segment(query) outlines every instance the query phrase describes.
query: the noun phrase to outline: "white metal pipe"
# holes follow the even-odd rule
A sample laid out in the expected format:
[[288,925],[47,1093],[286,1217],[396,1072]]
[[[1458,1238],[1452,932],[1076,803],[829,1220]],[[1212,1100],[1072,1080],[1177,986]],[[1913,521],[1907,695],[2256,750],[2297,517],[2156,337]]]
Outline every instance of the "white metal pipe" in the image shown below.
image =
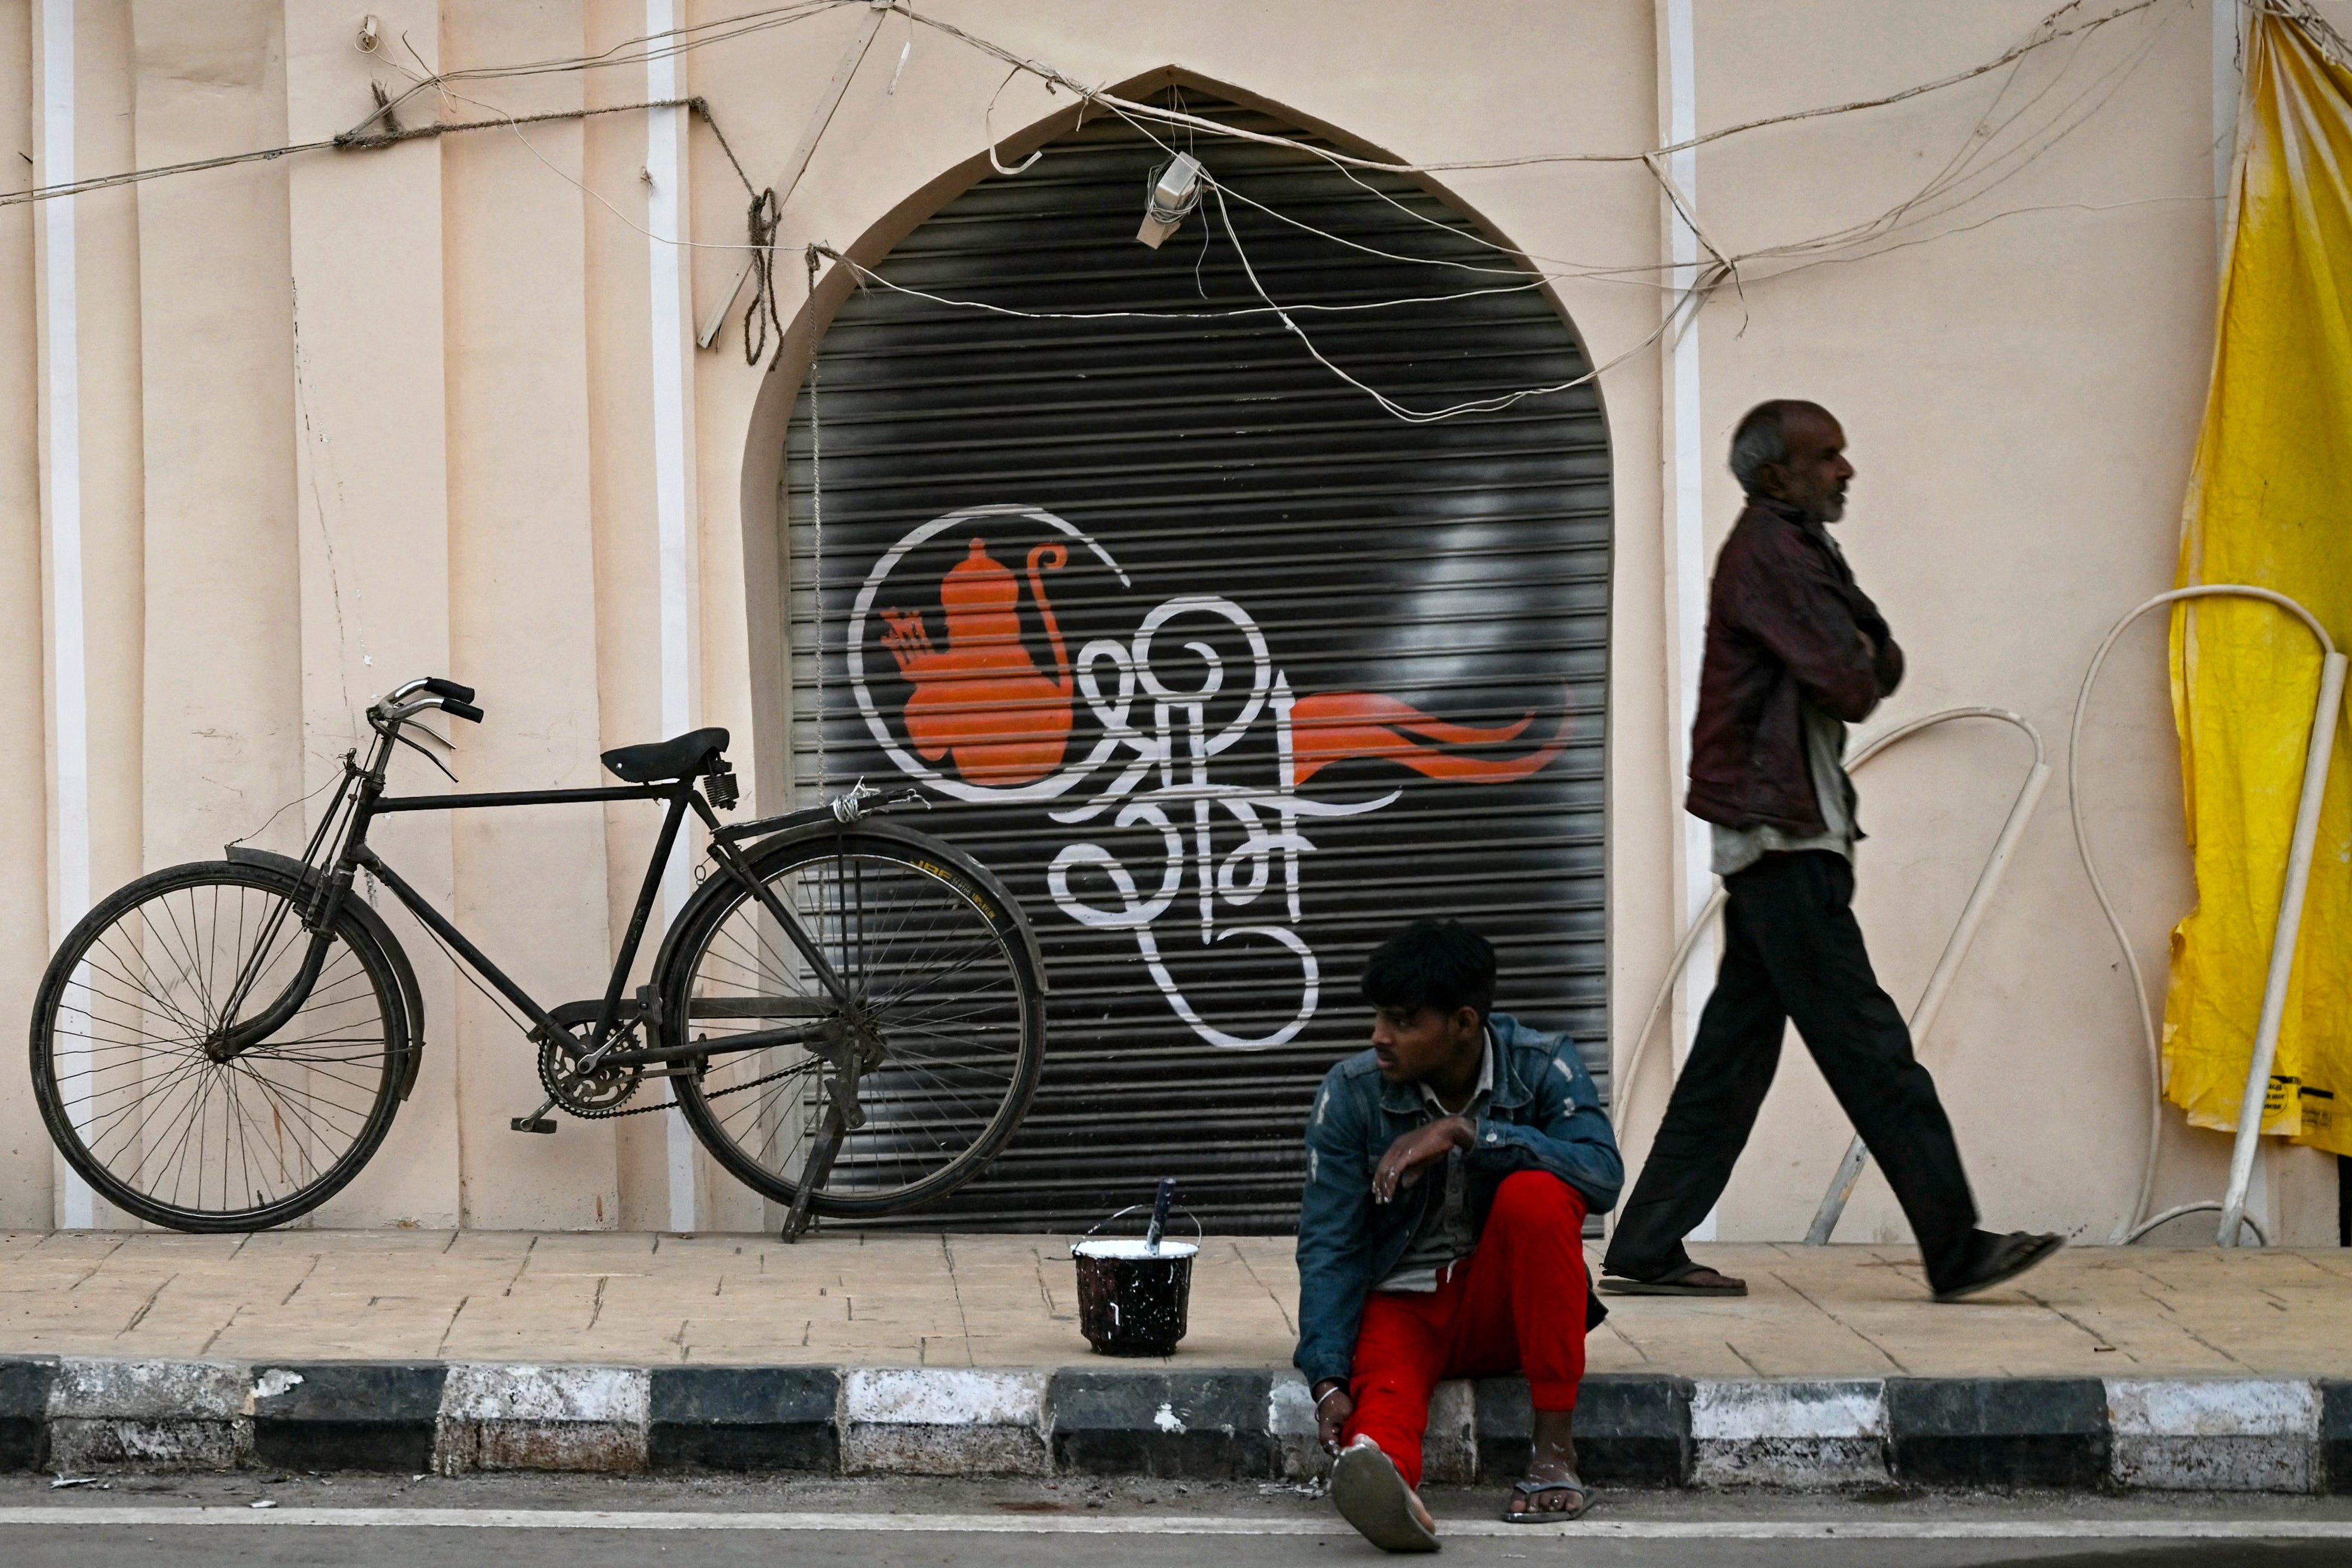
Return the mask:
[[[46,467],[55,804],[57,832],[56,902],[58,940],[86,915],[91,901],[92,838],[79,417],[77,199],[68,194],[46,204],[43,213],[47,375]],[[42,181],[48,185],[69,185],[77,179],[76,11],[71,0],[43,0],[41,37],[43,104]],[[87,1182],[59,1157],[56,1162],[56,1223],[66,1228],[89,1228],[96,1223],[95,1198]],[[86,1127],[90,1114],[91,1056],[87,1043],[68,1043],[61,1050],[61,1081],[79,1085],[79,1099],[68,1101],[68,1116],[76,1127]],[[86,1013],[89,1006],[87,965],[78,967],[69,986],[68,1005]]]
[[2013,807],[1985,867],[1923,997],[1909,1020],[1915,1037],[1923,1037],[1932,1028],[1992,897],[2013,857],[2017,846],[2053,772],[2047,763],[2037,761]]
[[2218,1245],[2234,1248],[2259,1145],[2271,1076],[2288,997],[2322,802],[2334,749],[2334,732],[2342,700],[2347,663],[2345,655],[2331,649],[2324,656],[2321,686],[2313,718],[2302,786],[2262,1009],[2239,1117],[2229,1184],[2223,1202]]
[[[2042,758],[2036,735],[2037,758],[2011,810],[1923,994],[1906,1022],[1916,1051],[1931,1030],[1991,900],[2053,771]],[[1808,1245],[1827,1244],[1866,1166],[1868,1150],[1859,1134],[1853,1136],[1820,1204],[1806,1239]]]
[[2141,1223],[2151,1201],[2162,1127],[2162,1051],[2137,953],[2099,874],[2090,847],[2082,806],[2079,768],[2087,707],[2100,668],[2123,633],[2142,616],[2160,607],[2208,597],[2248,598],[2272,603],[2294,616],[2311,632],[2326,656],[2336,651],[2326,631],[2304,605],[2275,591],[2242,584],[2200,584],[2156,594],[2125,614],[2114,624],[2085,669],[2070,732],[2068,764],[2069,809],[2079,858],[2104,915],[2122,952],[2141,1024],[2149,1069],[2149,1117],[2138,1192],[2131,1207],[2119,1218],[2109,1240],[2118,1246],[2146,1231]]
[[[2208,1199],[2181,1204],[2167,1209],[2140,1222],[2123,1236],[2122,1244],[2136,1242],[2165,1224],[2191,1213],[2219,1211],[2224,1207],[2221,1201]],[[2240,1226],[2253,1232],[2258,1245],[2269,1246],[2267,1233],[2252,1215],[2241,1215]]]
[[[688,165],[683,107],[647,110],[649,329],[662,733],[676,736],[693,727],[692,651],[688,423],[684,349],[688,316],[680,248],[686,230]],[[667,1210],[671,1230],[687,1233],[697,1228],[695,1143],[680,1112],[673,1108],[664,1116]],[[692,891],[689,835],[680,833],[662,874],[663,920],[675,921]],[[661,101],[682,96],[678,56],[656,52],[647,57],[647,97]],[[646,0],[646,36],[660,38],[677,27],[676,0]]]
[[[1675,294],[1667,296],[1673,320],[1663,357],[1664,411],[1671,434],[1666,549],[1671,561],[1669,625],[1675,650],[1670,758],[1677,772],[1686,772],[1688,741],[1696,713],[1706,611],[1707,574],[1704,546],[1705,507],[1701,336],[1697,317],[1705,300],[1694,291],[1700,276],[1701,241],[1695,225],[1698,187],[1697,133],[1695,0],[1665,0],[1657,12],[1664,33],[1663,131],[1679,150],[1668,158],[1664,176],[1680,196],[1664,195]],[[1686,1056],[1713,980],[1707,937],[1709,912],[1719,896],[1711,876],[1709,825],[1687,815],[1682,819],[1682,873],[1677,915],[1690,927],[1682,955],[1683,1021],[1670,1046],[1676,1071]],[[1699,1239],[1712,1239],[1717,1217],[1711,1212],[1694,1233]]]

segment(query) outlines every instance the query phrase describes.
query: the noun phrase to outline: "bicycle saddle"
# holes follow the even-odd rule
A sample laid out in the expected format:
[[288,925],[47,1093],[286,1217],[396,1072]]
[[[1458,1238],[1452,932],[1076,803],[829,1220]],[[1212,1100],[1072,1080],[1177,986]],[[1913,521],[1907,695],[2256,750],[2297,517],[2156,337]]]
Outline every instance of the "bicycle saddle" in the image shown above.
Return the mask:
[[706,727],[660,742],[619,747],[602,754],[601,761],[607,769],[626,783],[644,784],[677,779],[701,773],[710,759],[723,753],[730,741],[730,732],[722,727]]

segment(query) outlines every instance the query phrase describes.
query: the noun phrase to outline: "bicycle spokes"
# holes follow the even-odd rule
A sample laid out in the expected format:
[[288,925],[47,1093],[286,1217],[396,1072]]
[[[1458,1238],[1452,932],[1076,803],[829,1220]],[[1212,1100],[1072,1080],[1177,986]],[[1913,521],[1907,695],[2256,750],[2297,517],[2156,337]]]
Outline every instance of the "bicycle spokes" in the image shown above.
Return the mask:
[[[404,1045],[389,965],[359,936],[316,942],[290,910],[293,887],[225,863],[145,878],[100,907],[53,966],[37,1017],[37,1085],[69,1156],[107,1199],[141,1217],[193,1228],[232,1228],[311,1206],[328,1183],[340,1186],[383,1134]],[[282,998],[300,990],[279,1029],[234,1052],[222,1050],[244,996]],[[317,948],[316,977],[306,988],[296,985]]]
[[[700,1135],[730,1170],[790,1208],[788,1228],[810,1212],[887,1212],[948,1189],[983,1164],[1025,1104],[1042,1044],[1036,992],[1008,916],[939,864],[892,841],[821,839],[760,871],[764,898],[736,894],[684,953],[685,1044],[709,1054],[698,1078],[679,1094]],[[839,1003],[773,911],[782,906],[848,993]]]

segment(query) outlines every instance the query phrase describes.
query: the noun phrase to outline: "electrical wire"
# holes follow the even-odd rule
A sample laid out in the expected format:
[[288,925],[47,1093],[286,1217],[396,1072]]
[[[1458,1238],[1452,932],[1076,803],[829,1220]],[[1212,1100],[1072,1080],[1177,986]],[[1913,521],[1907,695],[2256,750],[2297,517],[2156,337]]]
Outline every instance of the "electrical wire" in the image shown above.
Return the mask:
[[1339,379],[1370,396],[1385,412],[1409,424],[1433,423],[1467,413],[1500,412],[1529,398],[1562,392],[1595,381],[1604,372],[1654,344],[1667,331],[1675,318],[1670,312],[1653,332],[1622,353],[1580,375],[1549,385],[1525,388],[1462,402],[1436,409],[1418,409],[1399,401],[1353,375],[1328,357],[1286,308],[1276,302],[1259,277],[1234,226],[1222,183],[1210,183],[1210,193],[1215,197],[1223,227],[1251,287],[1314,360]]
[[599,53],[510,65],[468,68],[448,72],[428,71],[408,89],[387,103],[361,125],[397,109],[411,98],[451,81],[498,80],[644,65],[657,59],[677,57],[704,47],[780,27],[840,8],[845,3],[865,7],[865,0],[798,0],[794,3],[630,38]]
[[[1638,352],[1668,331],[1685,330],[1708,298],[1726,283],[1741,287],[1743,264],[1757,260],[1790,260],[1796,263],[1779,271],[1794,271],[1824,259],[1861,259],[1831,254],[1885,238],[1906,227],[1947,214],[1997,185],[2047,152],[2104,104],[2153,47],[2161,28],[2155,29],[2136,52],[2063,105],[2051,121],[2056,131],[2035,146],[2030,138],[1983,161],[1983,155],[2051,93],[2066,68],[2003,119],[1994,113],[2015,84],[2015,70],[1958,152],[1919,191],[1878,216],[1828,235],[1739,255],[1731,255],[1707,236],[1699,218],[1666,174],[1659,155],[1771,124],[1895,102],[2015,65],[2032,52],[2063,39],[2076,38],[2075,55],[2090,33],[2126,16],[2151,9],[2158,0],[2147,0],[2062,26],[2081,3],[2075,0],[2048,16],[2024,41],[1987,64],[1883,98],[1745,122],[1641,155],[1682,217],[1713,256],[1667,306],[1660,329],[1628,352]],[[1101,104],[1164,152],[1174,156],[1176,147],[1152,131],[1152,124],[1184,129],[1189,145],[1197,129],[1319,157],[1391,204],[1412,211],[1358,175],[1350,168],[1402,172],[1469,166],[1440,163],[1411,165],[1350,158],[1293,138],[1247,131],[1176,109],[1143,104],[1089,89],[1066,76],[945,24],[922,19],[1020,68],[1032,68],[1045,78],[1050,91],[1056,81],[1084,94],[1082,100]],[[1232,194],[1294,226],[1340,244],[1393,259],[1465,268],[1474,265],[1444,258],[1412,257],[1377,250],[1281,213],[1211,181],[1207,187],[1219,194],[1221,218],[1254,289],[1320,365],[1373,398],[1395,418],[1421,422],[1507,407],[1523,399],[1565,390],[1592,377],[1552,386],[1527,388],[1438,410],[1412,409],[1348,374],[1323,354],[1264,287],[1243,250],[1223,198]],[[1646,265],[1637,267],[1539,272],[1532,282],[1601,276],[1626,282],[1650,275],[1651,287],[1670,287],[1654,277],[1665,269]],[[1499,253],[1517,256],[1527,254],[1478,239]],[[1485,161],[1480,167],[1542,160]],[[1034,164],[1035,153],[1018,169]]]
[[322,151],[363,152],[461,131],[515,128],[529,124],[582,120],[610,114],[660,108],[687,108],[709,124],[733,162],[734,157],[705,99],[697,98],[645,100],[594,108],[514,116],[493,111],[495,118],[458,122],[440,122],[379,132],[347,131],[331,138],[90,177],[70,183],[0,194],[0,206],[25,204],[82,194],[173,175],[206,171]]
[[1019,319],[1044,320],[1211,320],[1267,316],[1283,310],[1352,313],[1524,292],[1542,287],[1542,279],[1532,279],[1519,284],[1346,304],[1309,303],[1282,307],[1267,304],[1217,309],[1171,311],[1140,310],[1066,311],[1030,310],[978,299],[950,297],[898,283],[821,241],[804,248],[849,268],[861,287],[871,286],[938,305]]
[[[2098,109],[2154,47],[2153,33],[2132,57],[2060,109],[2046,125],[2021,133],[2018,144],[2000,151],[1998,144],[2054,89],[2057,78],[2004,118],[1997,113],[2026,57],[2061,40],[2075,40],[2071,60],[2092,34],[2117,19],[2152,9],[2157,0],[2070,21],[2081,0],[2047,15],[2024,40],[1989,62],[1889,95],[1747,121],[1641,154],[1575,156],[1579,162],[1645,161],[1677,212],[1690,223],[1713,257],[1689,290],[1680,291],[1666,311],[1687,324],[1698,306],[1727,284],[1742,288],[1749,268],[1758,262],[1790,261],[1760,275],[1775,277],[1828,259],[1855,260],[1923,241],[1891,238],[1901,231],[1942,217],[1990,190],[2049,151]],[[1715,243],[1664,172],[1662,155],[1770,125],[1895,103],[2006,68],[2012,76],[1945,167],[1909,197],[1870,220],[1811,239],[1734,255]],[[1630,282],[1666,290],[1672,267],[1657,262],[1603,267],[1550,257],[1486,239],[1418,213],[1355,173],[1358,167],[1412,172],[1475,166],[1491,167],[1545,159],[1486,160],[1468,162],[1405,164],[1337,156],[1292,137],[1244,131],[1196,115],[1148,103],[1126,113],[1132,101],[1097,93],[1092,97],[1166,152],[1173,145],[1152,132],[1146,118],[1181,123],[1189,144],[1198,128],[1318,157],[1372,193],[1423,222],[1447,228],[1497,254],[1555,268],[1536,274],[1542,278]],[[1274,213],[1278,217],[1345,246],[1355,242]],[[1048,83],[1080,88],[1066,73],[1050,72]],[[1000,59],[1021,57],[992,45],[985,50]],[[1472,265],[1436,258],[1414,258],[1443,266]],[[2166,25],[2179,16],[2177,5],[2161,18]],[[2210,198],[2158,197],[2157,202]]]
[[1177,110],[1120,97],[1081,82],[1060,70],[937,18],[919,14],[902,0],[889,0],[887,7],[954,38],[1015,68],[1034,74],[1051,89],[1059,88],[1118,113],[1216,135],[1307,152],[1331,163],[1370,171],[1406,174],[1492,169],[1568,162],[1610,163],[1643,162],[1761,129],[1895,104],[1988,75],[2054,41],[2093,32],[2124,17],[2178,0],[2134,0],[2115,9],[2062,26],[2059,20],[2082,8],[2083,0],[2073,0],[2044,16],[2025,39],[1991,60],[1885,95],[1758,118],[1640,152],[1533,153],[1507,157],[1412,163],[1359,157],[1334,149],[1308,146],[1283,137],[1232,127]]
[[1772,269],[1758,276],[1780,277],[1822,259],[1858,259],[1898,246],[1871,247],[1900,231],[1948,214],[2010,180],[2084,123],[2104,106],[2147,57],[2179,12],[2160,18],[2135,50],[2097,77],[2083,92],[2061,104],[2040,132],[2040,140],[2021,139],[2017,144],[1979,159],[2056,88],[2056,78],[2002,120],[1991,120],[2000,99],[1953,159],[1914,195],[1875,217],[1811,239],[1747,251],[1735,259],[1741,267],[1804,257],[1800,265]]
[[[2005,119],[1982,116],[1966,143],[1917,193],[1875,217],[1822,236],[1735,255],[1713,242],[1662,167],[1664,156],[1759,130],[1895,104],[2012,68],[1994,106],[2009,94],[2020,61],[2062,39],[2082,41],[2113,23],[2166,2],[2139,0],[2089,16],[2076,0],[2047,15],[2023,39],[1990,60],[1886,94],[1750,120],[1640,152],[1549,153],[1416,163],[1360,158],[1297,138],[1248,130],[1172,106],[1128,99],[1080,83],[1066,73],[893,0],[886,8],[943,34],[1008,65],[1008,80],[1026,70],[1045,82],[1112,112],[1173,156],[1176,149],[1150,129],[1183,130],[1188,151],[1201,132],[1273,146],[1319,159],[1392,206],[1517,261],[1553,264],[1559,269],[1537,271],[1385,251],[1293,217],[1219,182],[1202,182],[1217,197],[1221,223],[1260,305],[1234,311],[1091,313],[1182,319],[1271,313],[1278,318],[1317,362],[1401,419],[1417,423],[1490,411],[1582,384],[1694,320],[1698,308],[1724,285],[1743,286],[1743,266],[1787,260],[1771,277],[1839,256],[1954,209],[2010,177],[2093,114],[2153,47],[2153,39],[2093,85],[2114,84],[2086,109],[2089,91],[2062,106],[2055,133],[2038,146],[2011,147],[1980,164],[1979,157],[2053,90],[2046,86]],[[1309,312],[1385,308],[1448,298],[1430,295],[1349,306],[1285,305],[1274,298],[1243,249],[1227,203],[1236,199],[1294,228],[1384,259],[1526,278],[1490,292],[1517,291],[1567,278],[1627,282],[1669,290],[1659,264],[1601,267],[1535,256],[1421,214],[1361,177],[1363,172],[1420,173],[1565,162],[1621,163],[1643,162],[1714,258],[1669,303],[1658,331],[1585,376],[1433,409],[1413,409],[1346,372],[1319,350],[1293,317]],[[869,0],[803,0],[630,40],[595,55],[435,73],[418,55],[419,73],[390,60],[413,84],[338,138],[111,175],[0,197],[4,206],[172,174],[331,148],[360,151],[462,131],[509,128],[551,170],[641,235],[688,248],[748,252],[759,281],[743,324],[747,359],[755,363],[783,333],[772,280],[772,254],[780,215],[772,196],[754,185],[704,99],[671,99],[529,115],[511,115],[455,91],[452,84],[641,64],[789,25],[850,3],[865,10]],[[654,235],[600,193],[546,160],[519,128],[656,106],[689,108],[709,126],[750,197],[746,240],[739,245]],[[476,105],[497,118],[398,128],[395,110],[427,90]],[[2253,0],[2256,5],[2335,37],[2299,0]],[[983,303],[923,295],[939,303],[1022,315]],[[1038,153],[1010,168],[997,159],[992,136],[991,161],[1007,175],[1033,166]],[[898,287],[857,267],[862,278]]]
[[[383,103],[354,126],[332,137],[116,172],[0,195],[0,207],[43,202],[166,177],[324,151],[365,151],[452,132],[549,121],[583,119],[646,108],[690,107],[710,125],[740,175],[749,182],[705,102],[698,99],[652,100],[480,120],[372,131],[366,129],[381,120],[396,126],[394,111],[421,92],[444,90],[453,81],[503,79],[643,64],[785,26],[854,3],[863,8],[866,0],[801,0],[793,4],[630,39],[599,54],[510,66],[474,68],[449,72],[414,72],[385,57],[383,63],[412,78],[412,86]],[[643,47],[659,37],[674,41],[657,47]],[[748,245],[707,247],[751,250]]]
[[1656,343],[1676,319],[1671,311],[1649,335],[1605,362],[1562,382],[1472,399],[1436,409],[1414,408],[1361,380],[1329,359],[1292,317],[1306,310],[1356,311],[1441,302],[1541,287],[1543,279],[1534,277],[1520,285],[1349,305],[1282,305],[1266,290],[1238,236],[1223,201],[1225,187],[1203,175],[1205,189],[1217,200],[1222,225],[1245,277],[1262,305],[1212,311],[1132,311],[1061,312],[1027,310],[981,300],[955,298],[897,284],[830,246],[813,244],[806,248],[812,258],[822,254],[846,266],[861,284],[869,281],[898,293],[934,303],[1025,319],[1220,319],[1271,314],[1276,318],[1315,361],[1339,380],[1371,397],[1387,413],[1407,423],[1433,423],[1467,413],[1499,412],[1528,399],[1564,392],[1587,384]]
[[[2061,105],[2046,125],[2021,133],[2019,144],[1996,152],[1988,164],[1979,162],[2055,88],[2057,78],[2004,117],[1999,111],[2015,81],[2007,82],[1953,156],[1916,192],[1872,219],[1813,238],[1734,254],[1715,244],[1683,195],[1665,176],[1661,155],[1692,143],[1677,143],[1650,154],[1651,171],[1679,214],[1692,226],[1714,258],[1697,291],[1705,297],[1727,283],[1739,285],[1753,264],[1856,248],[1951,212],[1985,193],[2054,147],[2104,103],[2153,48],[2162,31],[2159,26],[2122,65],[2111,68],[2082,94]],[[1546,256],[1494,242],[1417,212],[1342,163],[1334,165],[1342,175],[1419,221],[1444,227],[1486,248],[1547,267],[1536,274],[1546,279],[1614,280],[1665,288],[1672,266],[1654,262],[1606,267]],[[2030,49],[2074,37],[2077,55],[2090,27],[2053,28],[2049,24],[2063,11],[2047,18],[2037,35],[1985,68],[2017,64]],[[1320,157],[1322,151],[1300,141],[1234,132]],[[1137,130],[1164,149],[1170,145],[1133,117],[1127,117]],[[1712,140],[1766,122],[1759,121],[1710,133],[1697,141]],[[1354,243],[1308,225],[1297,225],[1344,245]],[[2130,7],[2098,19],[2100,25],[2145,7]],[[1472,264],[1402,256],[1457,267]],[[1806,110],[1793,117],[1807,120],[1831,110]],[[1775,269],[1767,277],[1801,269],[1801,265]],[[2167,26],[2180,14],[2176,7],[2161,19]],[[1679,298],[1669,309],[1685,308],[1690,301]],[[1439,169],[1449,165],[1427,164],[1416,168]],[[2082,108],[2104,86],[2107,90]],[[1890,100],[1916,95],[1907,90]],[[1985,75],[1981,68],[1961,76]]]
[[[413,85],[339,138],[119,174],[0,197],[0,204],[13,204],[142,179],[333,147],[359,150],[451,132],[574,119],[644,107],[690,107],[709,125],[751,198],[745,243],[720,243],[653,235],[600,194],[541,158],[541,162],[640,234],[689,248],[748,252],[757,265],[772,256],[776,224],[706,102],[698,98],[516,117],[468,98],[499,118],[377,131],[367,131],[416,95],[428,90],[457,98],[450,84],[468,80],[494,80],[633,64],[679,54],[788,25],[850,2],[864,8],[867,0],[803,0],[800,4],[769,8],[627,41],[596,55],[446,72],[415,72],[387,60],[413,78]],[[1013,75],[1028,69],[1053,89],[1058,84],[1116,113],[1172,154],[1175,148],[1149,131],[1147,120],[1183,129],[1189,148],[1201,131],[1272,145],[1318,158],[1400,210],[1460,235],[1465,232],[1417,212],[1359,176],[1358,170],[1412,172],[1559,162],[1645,162],[1667,187],[1669,197],[1697,231],[1696,214],[1689,212],[1656,165],[1659,156],[1770,126],[1896,103],[1987,75],[2061,39],[2085,37],[2102,26],[2159,4],[2161,0],[2140,0],[2098,15],[2067,20],[2083,1],[2077,0],[2048,15],[2022,41],[1990,60],[1887,95],[1751,120],[1642,153],[1537,154],[1513,158],[1413,164],[1360,159],[1294,138],[1248,131],[1174,107],[1136,102],[1085,87],[1068,75],[897,2],[891,5],[909,24],[930,26],[1008,64]],[[1937,192],[1933,180],[1922,192],[1868,223],[1828,235],[1736,256],[1707,242],[1717,259],[1665,312],[1670,321],[1693,316],[1694,292],[1701,301],[1726,282],[1738,283],[1743,263],[1798,256],[1883,236]],[[1227,189],[1224,193],[1297,228],[1385,258],[1475,271],[1475,264],[1440,257],[1414,257],[1378,249],[1286,215],[1243,193]],[[1654,264],[1601,267],[1570,262],[1563,270],[1536,272],[1533,282],[1576,278],[1632,281],[1664,289],[1663,268]],[[781,331],[772,279],[756,293],[745,323],[747,358],[754,359]],[[1517,259],[1547,260],[1475,235],[1465,235],[1474,242]],[[1978,147],[2006,126],[1980,126],[1969,147]],[[1496,273],[1530,276],[1517,267],[1496,267]],[[1963,192],[1948,207],[1981,193]],[[2291,0],[2263,0],[2284,10]],[[1303,305],[1287,308],[1301,313],[1315,308]]]

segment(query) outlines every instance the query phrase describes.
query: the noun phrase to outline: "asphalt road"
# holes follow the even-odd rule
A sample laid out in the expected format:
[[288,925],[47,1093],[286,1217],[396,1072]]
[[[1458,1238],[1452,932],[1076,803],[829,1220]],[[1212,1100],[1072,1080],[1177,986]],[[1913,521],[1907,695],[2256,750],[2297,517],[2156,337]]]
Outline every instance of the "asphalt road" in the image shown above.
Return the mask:
[[[45,1478],[0,1478],[0,1562],[16,1568],[241,1563],[508,1568],[642,1568],[672,1563],[701,1568],[770,1567],[786,1557],[798,1568],[1095,1568],[1107,1562],[1151,1568],[1213,1563],[1220,1568],[1334,1568],[1384,1560],[1316,1499],[1285,1488],[1143,1481],[620,1480],[593,1478],[312,1478],[250,1473],[222,1477],[114,1477],[89,1485],[54,1489]],[[2016,1563],[2042,1568],[2336,1568],[2352,1563],[2352,1500],[1935,1496],[1816,1499],[1788,1495],[1612,1494],[1580,1526],[1517,1529],[1493,1518],[1500,1492],[1434,1490],[1449,1563],[1491,1568],[1547,1563],[1654,1568],[1968,1568]]]

